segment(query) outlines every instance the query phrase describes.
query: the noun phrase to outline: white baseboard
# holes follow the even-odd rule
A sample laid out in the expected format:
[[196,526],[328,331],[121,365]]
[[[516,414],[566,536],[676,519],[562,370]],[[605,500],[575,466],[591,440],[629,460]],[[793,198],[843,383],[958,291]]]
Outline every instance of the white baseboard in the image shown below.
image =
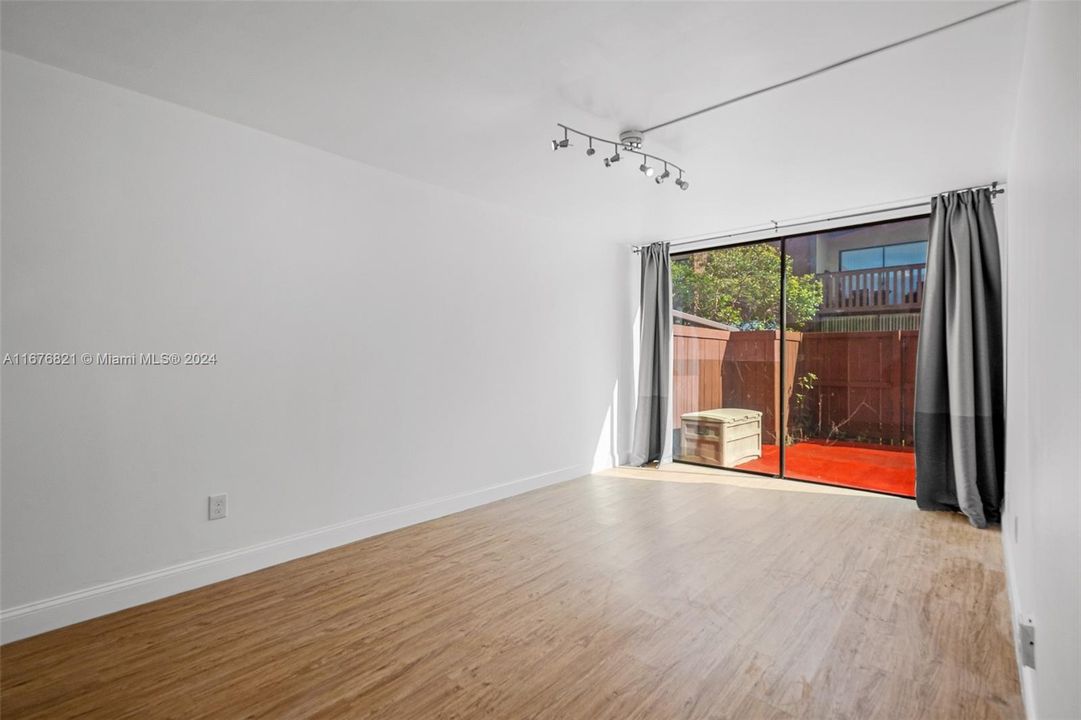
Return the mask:
[[1010,623],[1016,662],[1019,674],[1023,704],[1026,720],[1036,720],[1034,670],[1023,665],[1020,649],[1020,632],[1019,625],[1023,610],[1021,606],[1015,570],[1015,562],[1013,556],[1013,539],[1006,531],[1008,517],[1004,513],[1001,535],[1002,539],[1005,577],[1010,610]]
[[372,514],[335,524],[102,584],[0,611],[0,639],[6,643],[200,587],[404,527],[589,474],[592,465],[584,464],[563,468],[538,475]]

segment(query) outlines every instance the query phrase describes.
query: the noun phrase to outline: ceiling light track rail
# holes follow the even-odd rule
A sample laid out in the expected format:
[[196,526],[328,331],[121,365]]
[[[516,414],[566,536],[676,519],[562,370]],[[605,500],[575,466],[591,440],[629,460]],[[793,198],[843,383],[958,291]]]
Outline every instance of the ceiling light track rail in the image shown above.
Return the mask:
[[[689,182],[683,178],[685,170],[675,163],[664,158],[646,152],[641,149],[641,131],[626,131],[622,133],[619,140],[611,140],[598,137],[570,127],[561,123],[557,123],[558,127],[563,129],[563,138],[551,140],[551,148],[556,151],[572,146],[569,138],[571,133],[584,139],[588,144],[585,155],[592,156],[597,152],[594,143],[613,146],[613,155],[603,160],[605,166],[610,167],[622,159],[621,152],[630,155],[639,155],[643,160],[638,169],[648,178],[653,178],[657,184],[662,184],[674,172],[678,174],[674,184],[682,190],[688,190]],[[663,166],[663,172],[657,174],[655,168],[649,164],[650,160]]]
[[1011,0],[949,23],[900,40],[841,60],[792,78],[728,99],[718,103],[642,130],[643,134],[651,132],[722,108],[733,104],[830,71],[851,63],[916,41],[958,26],[987,15],[1018,4],[1025,0]]

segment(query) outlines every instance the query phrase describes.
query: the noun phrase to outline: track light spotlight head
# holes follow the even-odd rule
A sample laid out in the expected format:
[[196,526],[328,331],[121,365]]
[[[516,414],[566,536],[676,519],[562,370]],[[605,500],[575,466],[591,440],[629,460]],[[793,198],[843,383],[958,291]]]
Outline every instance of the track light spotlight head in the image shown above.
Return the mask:
[[608,159],[611,163],[619,162],[621,158],[621,157],[618,151],[616,151],[615,154]]
[[648,178],[654,176],[654,169],[643,162],[638,169]]
[[654,178],[654,179],[657,184],[661,184],[664,182],[664,178],[663,174]]
[[604,163],[605,167],[609,167],[611,166],[611,162],[610,158],[605,157],[607,158],[604,158]]
[[595,154],[595,149],[591,147],[590,147],[586,150],[586,154],[587,156],[591,156]]
[[662,174],[658,177],[657,182],[661,182],[669,177],[670,177],[670,173],[666,166],[666,168]]
[[553,151],[557,150],[561,148],[565,148],[569,146],[569,130],[566,126],[561,126],[564,130],[564,138],[561,140],[552,140],[552,147]]
[[686,191],[689,187],[689,182],[681,179],[676,181],[677,186],[682,190]]

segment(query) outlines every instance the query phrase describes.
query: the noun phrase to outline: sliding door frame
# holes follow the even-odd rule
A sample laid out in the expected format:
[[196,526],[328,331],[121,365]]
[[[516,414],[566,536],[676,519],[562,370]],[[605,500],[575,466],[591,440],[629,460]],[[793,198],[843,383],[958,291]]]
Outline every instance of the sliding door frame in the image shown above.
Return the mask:
[[[673,462],[758,476],[808,483],[837,488],[846,486],[810,479],[786,476],[787,418],[787,400],[785,393],[787,370],[787,243],[788,239],[817,233],[879,225],[922,217],[929,217],[929,209],[925,208],[912,212],[883,211],[881,215],[874,219],[848,224],[820,224],[817,229],[804,229],[777,237],[763,236],[732,243],[721,243],[714,245],[703,245],[702,241],[696,242],[687,250],[669,250],[670,259],[697,253],[736,248],[754,245],[779,243],[780,255],[780,286],[778,315],[780,332],[779,338],[778,409],[778,424],[780,435],[778,439],[778,473],[728,467],[686,460],[677,460],[673,453]],[[863,488],[854,488],[860,491],[910,499],[907,495]]]
[[787,431],[787,420],[785,391],[787,374],[786,355],[787,335],[787,257],[786,250],[787,236],[780,238],[780,277],[779,310],[778,314],[779,322],[779,346],[778,401],[778,432],[779,460],[778,469],[779,477],[785,477],[786,463]]
[[[780,274],[782,281],[779,296],[779,321],[781,325],[780,365],[781,369],[779,382],[782,392],[784,383],[785,334],[783,323],[785,318],[786,292],[784,279],[786,275],[785,250],[786,237],[779,238],[758,238],[706,247],[698,247],[684,251],[669,251],[670,261],[678,256],[691,255],[696,253],[758,245],[778,243],[781,255]],[[779,439],[779,452],[778,473],[755,470],[734,468],[686,460],[676,460],[673,447],[672,461],[688,465],[717,469],[776,479],[794,479],[785,477],[783,473],[785,453],[783,440],[785,415],[783,406],[785,402],[780,402],[781,409],[778,411],[779,425],[782,435]]]

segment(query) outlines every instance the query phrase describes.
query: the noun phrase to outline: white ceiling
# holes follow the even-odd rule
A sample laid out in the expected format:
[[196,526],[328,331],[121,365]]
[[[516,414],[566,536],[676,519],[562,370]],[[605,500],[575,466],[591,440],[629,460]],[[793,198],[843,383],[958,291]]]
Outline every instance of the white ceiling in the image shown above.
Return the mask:
[[625,128],[651,125],[991,7],[981,2],[797,2],[691,3],[3,2],[2,49],[493,202],[582,222],[604,238],[631,241],[677,237],[901,199],[1003,177],[1012,122],[1026,9],[1017,5],[954,29],[651,134],[646,149],[684,165],[692,185],[686,193],[645,180],[630,161],[609,169],[577,148],[553,154],[548,146],[558,121],[610,138]]

